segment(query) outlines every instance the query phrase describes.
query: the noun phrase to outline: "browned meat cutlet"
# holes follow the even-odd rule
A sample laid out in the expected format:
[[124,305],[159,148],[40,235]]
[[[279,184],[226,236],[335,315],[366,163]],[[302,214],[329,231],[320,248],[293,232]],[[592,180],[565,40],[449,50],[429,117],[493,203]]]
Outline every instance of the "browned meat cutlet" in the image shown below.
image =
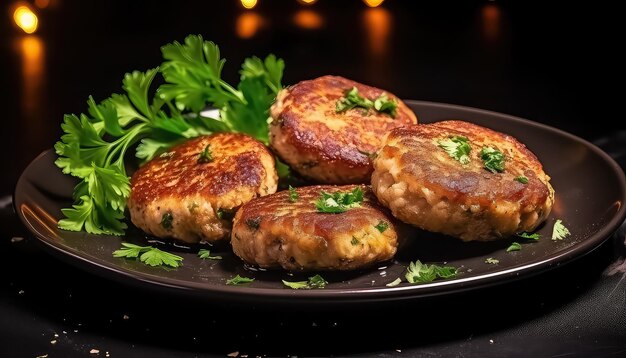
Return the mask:
[[350,270],[369,266],[377,262],[391,259],[396,252],[398,237],[395,219],[378,202],[368,186],[359,186],[365,195],[361,205],[349,209],[342,213],[322,213],[317,211],[315,203],[320,197],[321,193],[349,192],[358,186],[315,186],[296,188],[298,198],[294,201],[290,200],[290,193],[285,191],[253,200],[241,207],[235,216],[231,242],[234,252],[247,263],[266,268],[274,268],[281,267],[288,270]]
[[[303,176],[322,183],[334,184],[369,183],[372,170],[371,155],[380,148],[384,136],[390,129],[418,122],[415,115],[398,97],[379,89],[368,86],[338,76],[324,76],[316,79],[304,81],[281,91],[271,109],[270,141],[272,147],[279,156],[296,171]],[[354,108],[337,114],[336,103],[354,86],[362,97],[372,100],[384,94],[397,103],[397,112],[395,118],[386,113],[380,113],[372,109]]]
[[222,133],[209,136],[197,137],[179,145],[142,166],[131,178],[131,193],[128,204],[132,222],[138,227],[150,234],[159,237],[169,237],[191,243],[202,241],[215,241],[229,237],[232,215],[238,207],[256,197],[274,193],[277,187],[277,177],[274,158],[265,146],[247,135],[228,133]]
[[[524,145],[511,136],[463,121],[444,121],[426,125],[416,125],[392,130],[374,162],[374,172],[372,176],[372,184],[375,194],[384,205],[390,208],[394,216],[405,222],[427,230],[458,237],[465,241],[477,240],[484,241],[491,240],[521,232],[534,230],[550,213],[554,200],[554,192],[540,162]],[[449,155],[442,147],[443,141],[464,136],[471,148],[465,164]],[[482,149],[487,147],[500,151],[504,156],[504,170],[493,172],[485,168],[485,163],[481,156]]]

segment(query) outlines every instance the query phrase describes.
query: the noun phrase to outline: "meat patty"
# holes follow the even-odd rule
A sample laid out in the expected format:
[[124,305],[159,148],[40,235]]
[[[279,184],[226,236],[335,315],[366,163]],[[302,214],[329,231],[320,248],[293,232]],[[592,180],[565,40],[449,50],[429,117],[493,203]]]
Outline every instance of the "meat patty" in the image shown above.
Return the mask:
[[[271,109],[270,140],[272,147],[282,160],[304,177],[323,183],[334,184],[369,183],[372,170],[370,156],[380,148],[383,136],[391,129],[417,122],[415,114],[397,97],[380,89],[364,85],[341,77],[331,76],[324,76],[316,79],[304,81],[281,91]],[[336,105],[353,87],[357,88],[360,96],[373,100],[384,94],[397,104],[395,118],[389,114],[357,107],[338,113]]]
[[230,133],[221,133],[213,135],[197,137],[175,147],[139,168],[131,178],[131,192],[128,202],[132,223],[146,232],[158,237],[169,237],[192,243],[203,241],[215,241],[229,237],[232,224],[230,220],[238,207],[256,197],[274,193],[277,187],[277,179],[274,157],[264,145],[247,135]]
[[[374,263],[391,259],[396,252],[398,237],[393,217],[381,206],[373,195],[369,186],[310,186],[296,189],[298,198],[294,202],[290,200],[290,193],[285,191],[253,200],[241,207],[234,218],[233,230],[231,242],[234,252],[247,263],[266,268],[282,267],[288,270],[350,270],[368,266]],[[349,192],[358,187],[364,194],[362,203],[342,213],[319,213],[315,203],[323,193]]]
[[[381,203],[390,208],[394,216],[405,222],[426,230],[442,233],[457,237],[465,241],[487,241],[534,229],[547,218],[554,202],[554,192],[540,162],[524,145],[511,136],[463,121],[444,121],[431,124],[410,126],[392,130],[375,160],[372,181],[373,190]],[[454,159],[444,148],[453,139],[458,142],[467,139],[470,149],[467,158]],[[504,166],[498,170],[490,155],[482,155],[496,149],[504,155]]]

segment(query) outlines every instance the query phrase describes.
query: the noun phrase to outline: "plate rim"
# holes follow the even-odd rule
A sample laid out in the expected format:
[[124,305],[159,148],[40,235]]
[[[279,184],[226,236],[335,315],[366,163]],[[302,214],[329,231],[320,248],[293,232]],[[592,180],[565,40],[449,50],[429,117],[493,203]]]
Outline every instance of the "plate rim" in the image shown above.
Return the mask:
[[129,278],[134,282],[152,288],[164,288],[179,292],[183,291],[192,293],[196,296],[209,297],[218,296],[222,299],[255,302],[260,298],[271,298],[276,302],[300,303],[304,301],[323,303],[352,302],[356,299],[360,302],[381,301],[393,301],[431,297],[487,287],[511,281],[501,279],[505,277],[517,280],[539,274],[587,255],[596,249],[612,235],[626,219],[626,175],[620,166],[606,153],[591,142],[560,129],[541,123],[499,112],[460,105],[437,102],[414,100],[405,100],[406,105],[427,106],[431,108],[452,109],[500,117],[532,127],[554,132],[586,147],[603,159],[609,166],[620,184],[616,189],[617,196],[621,196],[621,205],[611,219],[593,235],[589,235],[585,240],[562,250],[544,259],[503,270],[471,277],[459,278],[418,285],[408,285],[392,287],[327,289],[321,290],[283,290],[275,288],[244,287],[223,285],[218,287],[188,280],[183,286],[180,280],[134,271],[118,266],[114,266],[97,257],[93,260],[88,257],[93,255],[80,255],[74,249],[51,240],[34,228],[18,208],[19,189],[24,185],[26,173],[38,160],[52,152],[52,148],[46,150],[33,159],[20,175],[13,192],[13,207],[20,221],[33,236],[56,256],[77,266],[95,268],[90,272],[125,283],[129,282],[123,278]]

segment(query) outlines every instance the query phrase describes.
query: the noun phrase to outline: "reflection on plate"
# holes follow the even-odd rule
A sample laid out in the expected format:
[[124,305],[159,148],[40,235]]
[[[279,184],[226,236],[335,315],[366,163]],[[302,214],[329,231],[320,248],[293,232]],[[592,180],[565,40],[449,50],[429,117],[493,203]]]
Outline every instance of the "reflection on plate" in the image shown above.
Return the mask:
[[[292,281],[306,279],[306,274],[291,275],[283,271],[255,271],[246,268],[227,246],[211,248],[225,259],[218,261],[202,260],[196,257],[197,247],[189,249],[171,246],[166,248],[184,257],[183,266],[177,269],[152,268],[138,262],[114,258],[111,253],[120,247],[122,241],[145,243],[145,235],[139,230],[130,228],[125,237],[91,235],[81,232],[69,232],[56,229],[56,222],[61,216],[61,208],[70,206],[72,189],[75,183],[71,177],[62,174],[54,164],[56,156],[52,150],[43,153],[30,164],[18,181],[14,201],[17,213],[27,228],[53,252],[89,271],[131,283],[166,289],[209,299],[232,302],[318,304],[382,301],[417,298],[482,287],[541,272],[581,256],[595,248],[614,232],[626,217],[626,180],[620,167],[604,153],[584,140],[550,127],[502,114],[454,105],[408,101],[422,123],[451,119],[465,120],[513,135],[528,146],[542,162],[556,192],[556,202],[551,215],[544,226],[540,228],[541,240],[523,245],[522,251],[507,253],[506,249],[514,239],[485,243],[465,243],[448,237],[416,231],[393,261],[368,270],[344,273],[322,273],[330,283],[324,290],[292,290],[282,286],[281,279]],[[402,284],[393,288],[385,285],[404,275],[406,264],[417,259],[426,262],[443,262],[461,268],[459,278],[419,285]],[[562,219],[573,235],[562,241],[550,241],[552,226],[556,218]],[[256,279],[252,284],[241,286],[227,286],[224,281],[238,274]],[[498,259],[498,265],[484,263],[489,256]]]

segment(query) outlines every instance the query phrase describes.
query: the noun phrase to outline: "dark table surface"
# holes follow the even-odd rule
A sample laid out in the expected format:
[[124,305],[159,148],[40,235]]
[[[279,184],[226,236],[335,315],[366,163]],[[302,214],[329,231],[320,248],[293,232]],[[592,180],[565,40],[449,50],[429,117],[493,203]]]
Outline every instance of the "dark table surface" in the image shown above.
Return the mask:
[[338,311],[285,310],[217,304],[111,281],[67,264],[48,254],[20,224],[12,208],[11,195],[20,173],[39,153],[51,147],[58,138],[63,114],[82,112],[89,94],[99,100],[120,89],[122,75],[129,70],[152,68],[160,63],[159,46],[195,32],[218,43],[227,62],[223,77],[235,82],[239,65],[245,56],[275,53],[286,61],[284,83],[288,84],[326,74],[338,74],[386,89],[404,98],[459,104],[502,112],[555,126],[597,144],[626,168],[626,123],[620,116],[619,64],[618,11],[605,4],[548,8],[544,3],[467,1],[462,4],[389,0],[374,9],[357,0],[336,1],[322,0],[308,6],[298,2],[261,0],[253,10],[245,10],[237,0],[194,2],[38,0],[29,4],[39,15],[39,30],[30,36],[13,26],[11,12],[18,2],[10,1],[1,4],[0,82],[3,88],[0,103],[3,113],[0,148],[5,163],[0,180],[0,332],[0,357],[53,357],[108,356],[115,357],[283,356],[331,355],[461,357],[542,356],[567,357],[573,356],[626,357],[625,226],[598,248],[578,260],[535,277],[480,290],[432,299]]

